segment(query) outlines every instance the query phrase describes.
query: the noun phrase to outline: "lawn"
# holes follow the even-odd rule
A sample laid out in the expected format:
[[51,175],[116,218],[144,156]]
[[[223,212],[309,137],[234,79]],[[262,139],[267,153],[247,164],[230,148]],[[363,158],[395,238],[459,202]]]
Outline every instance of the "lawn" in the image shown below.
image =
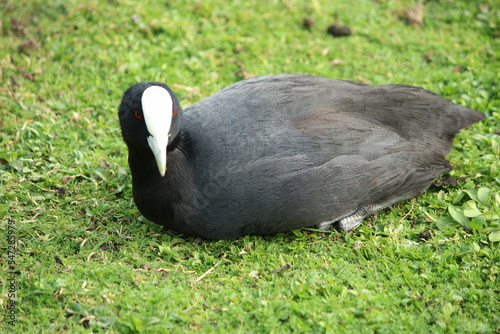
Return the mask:
[[[5,0],[0,1],[0,72],[0,205],[1,257],[0,332],[35,333],[341,333],[491,333],[500,332],[500,185],[499,8],[497,0],[426,0],[423,24],[410,25],[404,13],[417,2],[408,0],[226,1],[210,0],[109,1]],[[247,237],[230,241],[211,241],[189,238],[167,231],[141,217],[132,200],[131,179],[116,112],[123,90],[137,81],[162,81],[172,86],[184,107],[247,77],[282,73],[304,73],[374,84],[398,83],[420,86],[486,115],[486,119],[459,133],[449,158],[455,169],[441,178],[422,196],[385,209],[353,232],[299,230],[268,237]],[[350,27],[353,35],[335,38],[325,31],[334,22]]]

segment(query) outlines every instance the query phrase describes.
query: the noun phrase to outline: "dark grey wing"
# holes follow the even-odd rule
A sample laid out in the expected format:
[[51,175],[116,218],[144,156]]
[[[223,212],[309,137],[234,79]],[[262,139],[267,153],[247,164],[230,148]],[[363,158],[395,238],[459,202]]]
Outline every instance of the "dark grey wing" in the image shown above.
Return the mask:
[[[314,138],[313,142],[322,142],[325,146],[331,148],[331,152],[323,151],[322,156],[327,158],[322,163],[294,175],[294,181],[289,181],[288,184],[307,185],[308,190],[295,188],[289,192],[310,198],[308,203],[325,206],[309,213],[309,217],[313,217],[315,212],[330,212],[332,215],[329,220],[336,220],[353,214],[359,210],[366,211],[365,216],[399,201],[414,197],[424,192],[439,175],[452,169],[444,156],[440,153],[427,149],[415,139],[409,140],[393,129],[355,113],[334,113],[325,108],[321,108],[298,120],[295,124],[296,129],[302,132],[304,137]],[[306,198],[302,197],[297,202],[306,202]],[[311,160],[318,161],[316,157],[310,156]],[[326,217],[317,217],[318,221]]]
[[[454,135],[464,128],[484,118],[482,113],[453,103],[438,95],[418,87],[398,85],[389,85],[385,86],[369,86],[359,87],[356,94],[347,93],[343,103],[338,106],[341,112],[354,113],[394,131],[406,139],[444,156],[448,154],[451,148]],[[346,100],[350,100],[349,104]]]
[[363,119],[392,130],[405,138],[442,154],[447,155],[451,147],[451,140],[458,131],[484,118],[482,113],[453,103],[434,93],[418,87],[399,85],[387,85],[375,86],[346,81],[306,75],[275,75],[252,78],[239,82],[186,109],[187,114],[193,106],[198,115],[205,114],[202,118],[217,119],[221,128],[229,128],[248,137],[252,131],[264,139],[271,133],[290,129],[295,121],[303,128],[309,127],[311,131],[327,128],[337,120],[336,114],[341,113],[357,116],[353,120],[357,121]]

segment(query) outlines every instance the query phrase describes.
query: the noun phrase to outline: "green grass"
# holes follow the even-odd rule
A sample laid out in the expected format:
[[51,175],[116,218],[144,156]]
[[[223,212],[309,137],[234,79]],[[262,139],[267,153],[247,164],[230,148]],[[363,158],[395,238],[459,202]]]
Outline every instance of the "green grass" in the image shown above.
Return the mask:
[[[415,3],[406,0],[314,1],[231,1],[110,1],[6,0],[0,2],[1,34],[0,63],[0,201],[1,257],[0,332],[37,333],[182,333],[191,332],[284,333],[406,333],[492,333],[500,331],[499,241],[500,237],[500,185],[499,8],[496,0],[470,1],[425,0],[426,12],[423,26],[408,26],[401,15]],[[249,75],[304,73],[377,84],[397,83],[421,86],[485,114],[487,119],[458,134],[450,159],[455,168],[450,174],[459,184],[431,187],[422,197],[389,207],[354,232],[300,230],[268,237],[247,237],[232,241],[208,241],[188,238],[165,231],[141,217],[132,200],[131,181],[117,118],[117,107],[123,90],[138,81],[164,81],[174,88],[185,107]],[[326,28],[336,18],[354,31],[352,36],[336,39],[326,34]],[[15,326],[8,325],[7,311],[11,301],[17,301]],[[310,30],[301,27],[304,16],[312,16],[316,25]],[[13,256],[8,250],[9,233],[14,236],[18,246]],[[14,281],[16,298],[8,298]]]

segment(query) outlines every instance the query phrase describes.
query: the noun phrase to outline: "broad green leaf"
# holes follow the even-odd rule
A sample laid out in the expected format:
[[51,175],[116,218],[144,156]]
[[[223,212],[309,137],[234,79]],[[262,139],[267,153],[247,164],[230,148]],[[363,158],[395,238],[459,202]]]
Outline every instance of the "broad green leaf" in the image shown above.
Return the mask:
[[498,220],[499,218],[499,216],[497,212],[490,210],[483,212],[482,215],[483,216],[488,220]]
[[457,227],[461,226],[451,217],[449,216],[445,216],[440,218],[436,221],[436,225],[441,229],[447,229],[451,227]]
[[464,205],[464,207],[477,208],[477,202],[473,200],[471,200],[467,201]]
[[87,310],[79,304],[77,303],[72,303],[71,306],[70,304],[66,310],[69,314],[77,314],[85,316],[89,316],[87,315],[89,314]]
[[442,312],[445,318],[446,318],[450,317],[453,312],[454,312],[456,308],[449,302],[442,307]]
[[492,242],[500,242],[500,230],[498,230],[491,232],[489,235],[489,240]]
[[470,223],[470,228],[474,230],[478,231],[482,229],[486,220],[486,218],[482,216],[477,216],[472,219]]
[[19,160],[14,161],[10,162],[10,166],[16,170],[17,171],[21,171],[23,167],[23,162]]
[[490,188],[482,187],[477,191],[477,196],[480,203],[486,206],[491,202],[491,195],[492,191]]
[[476,208],[471,208],[473,207],[464,209],[463,214],[467,217],[475,217],[481,215],[481,211],[480,211]]
[[95,172],[102,180],[107,182],[109,180],[109,176],[107,172],[101,169],[97,169],[96,171],[95,169]]
[[474,200],[479,202],[479,200],[477,194],[477,190],[475,189],[468,189],[463,191],[468,194],[470,198]]
[[453,198],[451,201],[454,205],[455,204],[461,201],[465,194],[463,191],[459,191]]
[[465,226],[469,226],[470,221],[469,220],[464,214],[462,211],[457,208],[453,206],[449,205],[448,208],[448,210],[452,218],[460,224],[460,225]]

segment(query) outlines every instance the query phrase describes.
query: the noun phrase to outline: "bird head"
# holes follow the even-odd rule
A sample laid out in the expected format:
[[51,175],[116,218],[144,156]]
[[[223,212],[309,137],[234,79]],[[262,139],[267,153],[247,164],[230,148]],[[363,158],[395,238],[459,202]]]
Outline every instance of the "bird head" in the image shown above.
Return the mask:
[[161,176],[165,175],[167,168],[167,146],[175,140],[179,133],[180,125],[181,109],[177,97],[166,84],[151,82],[142,82],[134,85],[125,91],[119,109],[119,118],[122,131],[122,135],[130,151],[135,150],[150,150],[154,156]]

